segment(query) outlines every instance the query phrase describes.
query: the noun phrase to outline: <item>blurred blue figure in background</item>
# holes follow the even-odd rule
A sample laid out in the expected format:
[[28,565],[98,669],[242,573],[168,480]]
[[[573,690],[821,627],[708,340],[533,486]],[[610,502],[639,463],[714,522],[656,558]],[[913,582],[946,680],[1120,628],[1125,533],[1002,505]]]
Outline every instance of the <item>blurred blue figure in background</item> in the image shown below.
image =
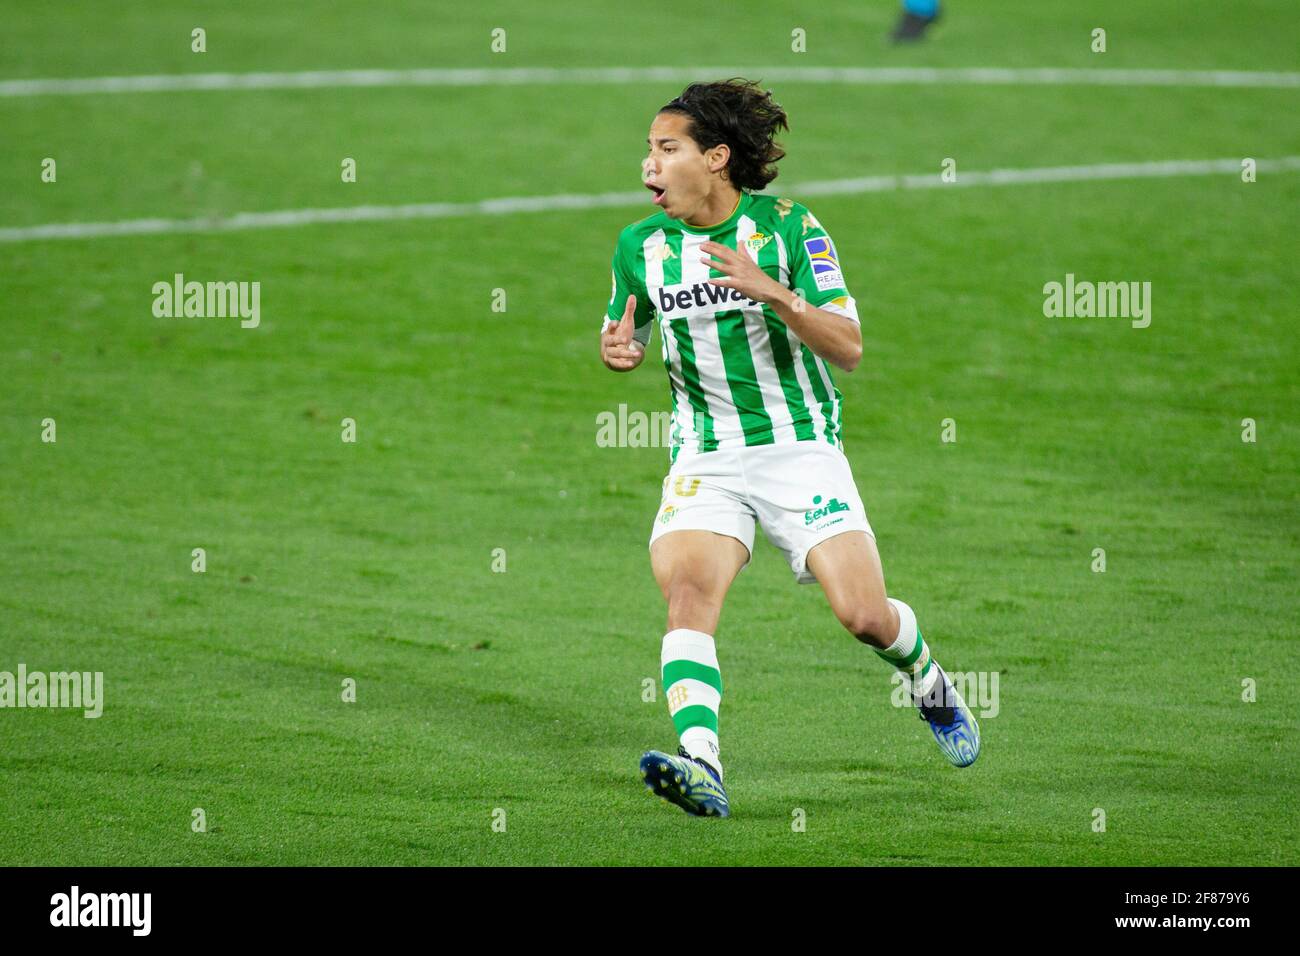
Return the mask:
[[923,38],[928,27],[940,17],[939,0],[903,0],[903,13],[890,37],[895,42],[913,42]]

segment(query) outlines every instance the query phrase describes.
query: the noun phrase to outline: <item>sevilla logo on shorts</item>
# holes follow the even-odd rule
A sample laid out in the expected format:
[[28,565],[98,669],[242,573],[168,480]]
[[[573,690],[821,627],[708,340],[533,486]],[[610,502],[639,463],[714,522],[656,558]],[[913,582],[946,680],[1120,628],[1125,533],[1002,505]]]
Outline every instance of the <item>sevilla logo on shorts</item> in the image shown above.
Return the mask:
[[820,507],[822,500],[822,496],[814,496],[813,501],[814,508],[805,512],[805,524],[810,525],[819,520],[839,512],[846,512],[852,509],[847,505],[839,502],[837,498],[833,498],[824,506]]

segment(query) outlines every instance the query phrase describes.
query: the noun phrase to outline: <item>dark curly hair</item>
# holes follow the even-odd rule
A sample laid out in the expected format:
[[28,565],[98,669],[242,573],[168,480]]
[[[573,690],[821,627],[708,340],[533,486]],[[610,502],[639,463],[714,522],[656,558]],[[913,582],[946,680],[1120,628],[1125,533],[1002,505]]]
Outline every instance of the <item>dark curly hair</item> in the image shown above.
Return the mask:
[[723,81],[692,84],[659,111],[681,113],[690,119],[689,134],[703,151],[725,142],[732,153],[725,173],[738,189],[760,190],[777,177],[776,164],[786,153],[774,140],[777,130],[789,130],[787,114],[757,83],[737,77]]

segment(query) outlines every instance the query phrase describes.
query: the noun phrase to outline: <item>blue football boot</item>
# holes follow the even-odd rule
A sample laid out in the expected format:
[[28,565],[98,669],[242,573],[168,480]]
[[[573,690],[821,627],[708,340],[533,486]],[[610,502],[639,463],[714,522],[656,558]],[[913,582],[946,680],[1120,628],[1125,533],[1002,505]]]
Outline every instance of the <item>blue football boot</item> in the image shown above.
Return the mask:
[[938,671],[938,679],[929,693],[915,699],[921,719],[927,721],[941,750],[956,767],[965,767],[971,765],[979,755],[981,743],[978,723],[946,674],[936,662],[932,664]]
[[679,747],[679,755],[675,756],[657,751],[646,752],[640,759],[640,770],[648,789],[693,815],[729,817],[729,803],[718,772],[706,762],[693,758],[683,749]]

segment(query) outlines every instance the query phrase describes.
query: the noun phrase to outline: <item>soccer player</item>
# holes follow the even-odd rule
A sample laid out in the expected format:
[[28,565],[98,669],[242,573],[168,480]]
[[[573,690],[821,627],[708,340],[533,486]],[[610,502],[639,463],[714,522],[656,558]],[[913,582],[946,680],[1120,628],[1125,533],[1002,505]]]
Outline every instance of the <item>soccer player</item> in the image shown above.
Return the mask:
[[649,788],[696,816],[729,816],[718,737],[718,715],[723,686],[714,637],[727,588],[750,559],[756,523],[783,553],[799,583],[819,583],[842,626],[904,674],[921,717],[952,764],[967,767],[980,753],[978,724],[922,638],[912,607],[886,594],[880,558],[841,440],[841,394],[833,382],[831,365],[851,373],[864,353],[858,315],[832,239],[809,209],[791,199],[756,193],[773,181],[783,150],[773,139],[789,122],[771,94],[742,79],[691,85],[656,113],[641,174],[658,212],[621,230],[613,258],[613,290],[600,337],[600,358],[612,371],[627,372],[640,365],[656,318],[672,394],[671,462],[649,540],[653,573],[668,605],[661,657],[663,687],[681,744],[676,755],[651,750],[641,757],[641,771]]

